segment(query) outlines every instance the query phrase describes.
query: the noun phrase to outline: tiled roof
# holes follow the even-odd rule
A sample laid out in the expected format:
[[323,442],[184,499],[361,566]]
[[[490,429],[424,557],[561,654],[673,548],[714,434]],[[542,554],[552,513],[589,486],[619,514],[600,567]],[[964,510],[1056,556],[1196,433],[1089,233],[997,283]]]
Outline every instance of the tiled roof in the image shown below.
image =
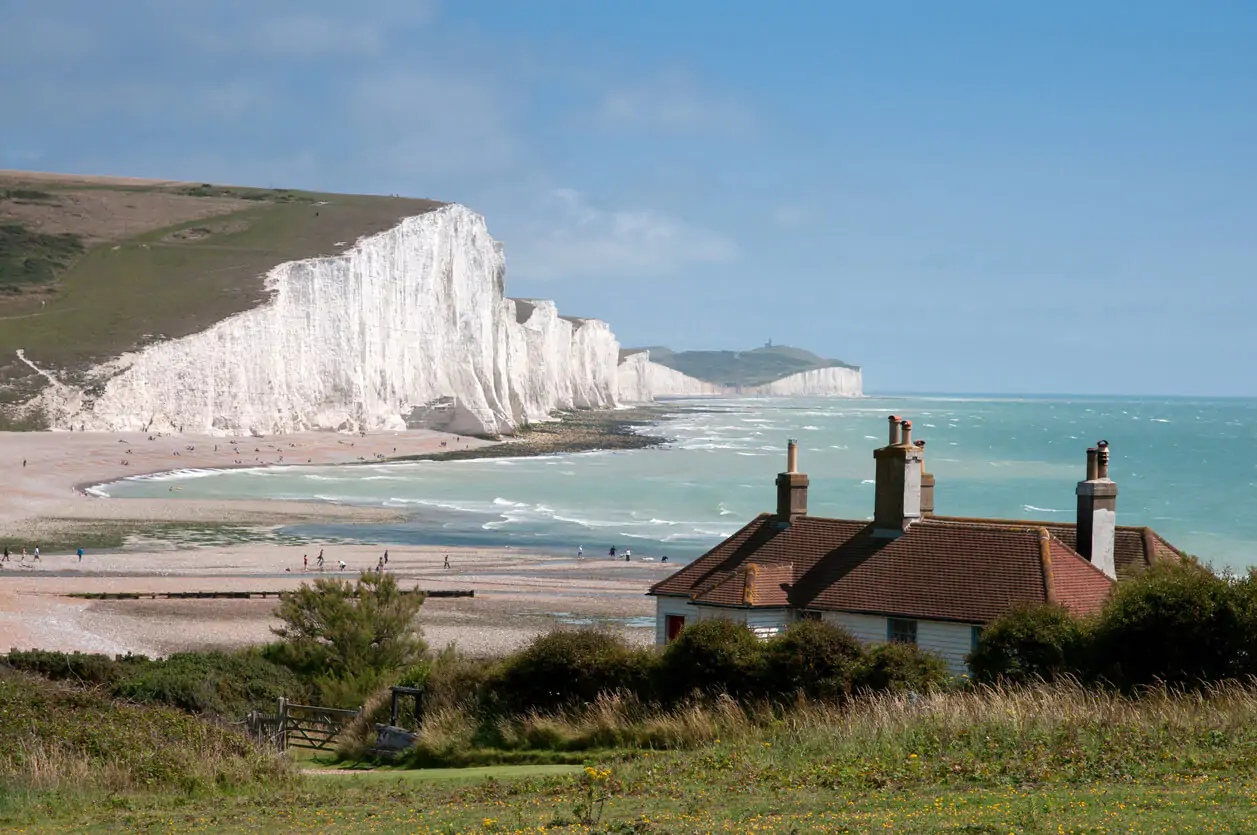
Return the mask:
[[[1073,527],[1016,521],[927,518],[912,525],[900,538],[876,538],[868,522],[803,516],[783,527],[773,515],[763,514],[703,556],[653,587],[651,594],[685,596],[702,603],[724,605],[788,605],[792,607],[876,613],[909,617],[985,623],[1019,603],[1055,601],[1078,613],[1095,611],[1111,590],[1112,581],[1073,550]],[[1159,538],[1144,529],[1118,528],[1119,571],[1128,572],[1148,553],[1177,553]],[[754,604],[745,603],[746,566],[758,566]]]
[[[1117,526],[1115,534],[1115,564],[1119,581],[1127,579],[1158,561],[1179,560],[1181,553],[1149,527]],[[982,519],[941,517],[931,517],[941,521],[959,521],[1011,525],[1036,528],[1044,527],[1057,539],[1071,549],[1076,549],[1076,525],[1072,523]]]

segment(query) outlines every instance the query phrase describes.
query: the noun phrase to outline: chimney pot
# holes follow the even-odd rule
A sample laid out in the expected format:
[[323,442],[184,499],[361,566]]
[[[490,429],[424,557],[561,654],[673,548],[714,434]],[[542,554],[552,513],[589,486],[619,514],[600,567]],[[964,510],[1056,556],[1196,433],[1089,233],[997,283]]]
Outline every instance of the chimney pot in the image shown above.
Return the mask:
[[892,416],[890,420],[891,444],[875,450],[876,474],[873,536],[893,538],[901,535],[922,516],[923,480],[923,444],[914,444],[911,437],[911,421]]
[[797,441],[791,438],[788,443],[787,471],[779,474],[776,479],[777,495],[777,517],[780,524],[789,525],[799,517],[807,515],[807,494],[809,482],[808,476],[797,471]]
[[1087,450],[1088,479],[1077,485],[1078,510],[1076,536],[1076,550],[1112,579],[1116,579],[1115,554],[1116,511],[1117,485],[1108,478],[1109,449],[1107,441],[1102,440],[1094,447]]

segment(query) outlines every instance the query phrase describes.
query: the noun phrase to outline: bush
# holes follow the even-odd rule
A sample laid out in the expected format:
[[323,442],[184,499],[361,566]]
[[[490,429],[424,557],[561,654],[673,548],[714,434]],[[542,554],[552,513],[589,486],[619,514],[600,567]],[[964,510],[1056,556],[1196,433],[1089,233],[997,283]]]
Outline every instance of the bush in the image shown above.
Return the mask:
[[648,651],[630,648],[621,637],[608,631],[588,629],[584,630],[558,630],[539,636],[525,649],[507,659],[490,686],[497,705],[508,712],[548,711],[559,708],[594,702],[600,694],[626,691],[641,697],[649,693],[655,657]]
[[1039,604],[1019,606],[988,625],[982,633],[977,646],[968,658],[971,671],[977,680],[990,682],[1000,680],[1022,683],[1035,679],[1051,680],[1060,675],[1080,672],[1083,665],[1084,636],[1081,624],[1063,607]]
[[870,647],[855,673],[853,684],[857,692],[872,691],[903,690],[924,693],[943,686],[948,682],[950,675],[945,662],[940,656],[923,650],[914,644],[889,642]]
[[463,655],[451,647],[443,651],[433,659],[423,684],[424,694],[423,710],[425,715],[448,711],[461,711],[480,712],[483,704],[488,700],[486,694],[492,682],[496,681],[497,674],[502,662],[498,659],[474,658]]
[[853,676],[863,655],[861,646],[850,633],[838,626],[818,620],[804,620],[791,625],[785,632],[769,641],[765,648],[765,686],[771,696],[788,696],[799,692],[809,698],[830,701],[841,701],[850,695]]
[[111,688],[113,695],[137,702],[175,707],[192,713],[239,719],[255,708],[272,709],[279,697],[300,698],[305,689],[293,671],[266,660],[260,652],[255,650],[236,653],[211,652],[201,653],[192,652],[175,654],[162,661],[149,662],[135,668],[126,676],[116,681]]
[[726,693],[734,697],[752,695],[758,691],[763,679],[765,656],[763,643],[743,624],[722,618],[713,618],[685,627],[680,634],[665,650],[660,668],[660,692],[673,699],[684,699],[696,691],[706,694]]
[[1252,595],[1251,580],[1233,584],[1206,569],[1191,564],[1157,564],[1141,576],[1120,584],[1100,615],[1096,627],[1093,646],[1097,673],[1116,683],[1129,686],[1157,682],[1193,685],[1251,672],[1251,649],[1254,633],[1247,627],[1247,601]]
[[36,649],[27,651],[12,650],[6,658],[8,665],[16,669],[37,674],[52,680],[66,680],[89,685],[110,685],[127,674],[127,668],[149,663],[147,657],[127,655],[115,658],[106,655],[75,652],[69,653]]
[[326,703],[355,708],[389,676],[422,661],[427,649],[414,622],[425,597],[418,592],[404,594],[392,574],[378,575],[367,570],[353,583],[324,577],[284,595],[275,615],[284,623],[273,630],[281,639],[283,645],[267,649],[271,658],[316,681]]

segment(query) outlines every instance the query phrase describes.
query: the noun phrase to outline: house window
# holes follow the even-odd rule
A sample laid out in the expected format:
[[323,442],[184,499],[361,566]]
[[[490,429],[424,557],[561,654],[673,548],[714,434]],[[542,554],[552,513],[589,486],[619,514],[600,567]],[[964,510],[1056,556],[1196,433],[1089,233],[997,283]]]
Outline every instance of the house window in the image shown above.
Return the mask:
[[823,618],[821,612],[813,610],[804,610],[797,613],[797,620],[812,620],[819,621]]
[[888,641],[895,642],[917,644],[917,620],[888,618]]
[[982,632],[982,627],[976,625],[971,627],[971,651],[977,648]]
[[671,642],[678,636],[685,626],[685,617],[680,615],[666,615],[665,620],[665,627],[666,641]]

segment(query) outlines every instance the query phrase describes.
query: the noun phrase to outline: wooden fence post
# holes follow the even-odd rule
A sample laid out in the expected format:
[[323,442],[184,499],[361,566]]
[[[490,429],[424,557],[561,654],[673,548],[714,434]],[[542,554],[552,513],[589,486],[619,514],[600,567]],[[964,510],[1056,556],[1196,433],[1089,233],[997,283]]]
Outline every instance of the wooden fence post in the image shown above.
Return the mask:
[[278,736],[279,750],[282,752],[286,750],[287,720],[287,700],[283,697],[279,697],[278,702]]

